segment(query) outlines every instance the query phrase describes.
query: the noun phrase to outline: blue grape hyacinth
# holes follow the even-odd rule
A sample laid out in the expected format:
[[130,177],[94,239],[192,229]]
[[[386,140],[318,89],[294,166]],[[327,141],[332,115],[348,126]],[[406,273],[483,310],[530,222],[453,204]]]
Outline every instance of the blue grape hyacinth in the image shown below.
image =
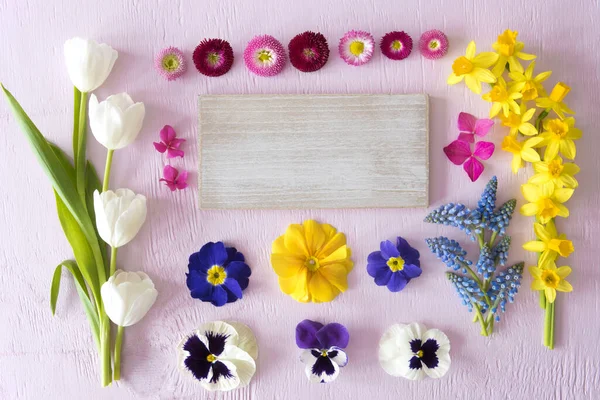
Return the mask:
[[453,285],[463,305],[476,314],[474,321],[480,323],[482,335],[487,336],[493,332],[494,322],[500,321],[499,312],[505,312],[507,302],[512,304],[521,282],[524,263],[518,263],[499,272],[498,267],[507,264],[511,239],[506,232],[516,205],[514,198],[496,208],[498,182],[495,176],[487,184],[479,200],[476,208],[472,209],[462,203],[451,203],[443,205],[432,211],[425,217],[425,222],[455,227],[466,233],[472,240],[476,240],[479,246],[479,255],[475,264],[469,259],[467,253],[458,241],[442,236],[426,239],[427,245],[433,254],[455,272],[446,272],[447,276]]

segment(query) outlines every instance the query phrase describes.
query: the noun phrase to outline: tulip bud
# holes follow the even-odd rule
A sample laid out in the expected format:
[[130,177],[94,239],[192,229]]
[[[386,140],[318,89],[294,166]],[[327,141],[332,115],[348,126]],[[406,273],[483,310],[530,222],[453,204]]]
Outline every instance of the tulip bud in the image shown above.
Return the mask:
[[121,93],[119,94],[110,96],[105,100],[99,103],[95,95],[91,94],[89,104],[89,114],[90,126],[93,134],[97,141],[110,150],[114,150],[123,148],[132,143],[140,132],[145,114],[145,106],[142,102],[135,103],[127,93]]
[[119,53],[106,44],[99,44],[95,41],[76,37],[66,41],[64,45],[64,52],[67,69],[70,78],[74,86],[81,92],[90,92],[102,85],[110,73],[118,56]]
[[128,189],[118,189],[114,192],[110,190],[100,193],[96,190],[94,193],[94,208],[98,233],[103,240],[113,248],[121,247],[131,241],[139,231],[145,220],[147,212],[145,195],[137,195],[132,191]]
[[121,270],[117,270],[101,288],[101,295],[105,311],[111,321],[117,325],[125,327],[133,325],[140,321],[144,317],[156,300],[158,293],[148,275],[143,272],[125,272]]

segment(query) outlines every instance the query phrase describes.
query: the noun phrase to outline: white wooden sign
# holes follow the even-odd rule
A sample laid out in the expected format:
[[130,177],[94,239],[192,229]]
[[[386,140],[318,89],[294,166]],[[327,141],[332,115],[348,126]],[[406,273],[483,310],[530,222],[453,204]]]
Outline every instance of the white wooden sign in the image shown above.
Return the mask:
[[428,96],[423,94],[409,95],[243,95],[199,96],[199,134],[200,138],[199,203],[201,209],[278,209],[428,207]]

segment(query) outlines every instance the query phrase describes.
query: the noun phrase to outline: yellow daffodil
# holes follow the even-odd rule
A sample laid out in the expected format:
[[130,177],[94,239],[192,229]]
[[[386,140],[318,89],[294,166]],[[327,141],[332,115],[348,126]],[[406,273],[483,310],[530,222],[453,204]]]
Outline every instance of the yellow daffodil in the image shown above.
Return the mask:
[[293,224],[288,227],[284,235],[277,238],[272,244],[271,265],[278,276],[281,290],[299,302],[329,302],[348,288],[347,276],[353,267],[353,263],[350,259],[351,253],[350,249],[346,244],[345,234],[339,232],[329,224],[321,224],[313,220],[309,220],[301,224]]
[[508,116],[501,115],[502,126],[503,125],[510,128],[509,134],[514,137],[516,136],[518,132],[522,133],[524,135],[529,136],[533,136],[538,134],[538,132],[534,125],[529,122],[533,117],[535,113],[535,108],[527,110],[525,104],[522,104],[520,114],[515,113],[511,111]]
[[452,66],[453,73],[448,78],[447,83],[453,85],[460,82],[464,79],[467,86],[470,90],[477,94],[481,94],[481,82],[490,83],[496,82],[496,77],[487,69],[497,61],[498,55],[492,52],[483,52],[476,55],[476,46],[474,41],[471,41],[467,47],[465,55],[460,57],[455,60]]
[[573,141],[580,139],[582,135],[582,131],[580,129],[574,128],[575,120],[572,116],[563,120],[559,119],[551,119],[544,122],[544,132],[538,136],[544,139],[538,146],[547,146],[545,151],[544,158],[550,160],[555,158],[559,152],[568,159],[574,159],[576,155],[576,147]]
[[543,184],[547,182],[553,182],[556,188],[560,188],[565,187],[570,188],[574,188],[578,187],[578,181],[573,177],[581,170],[575,163],[563,163],[562,157],[557,157],[549,161],[540,161],[533,164],[536,174],[529,179],[529,183],[536,184]]
[[551,109],[558,115],[560,119],[565,119],[564,113],[570,114],[574,115],[576,113],[570,109],[563,101],[563,100],[570,91],[571,89],[569,86],[562,82],[558,82],[554,87],[549,97],[540,97],[536,99],[536,105],[540,108]]
[[559,216],[565,218],[569,216],[569,211],[562,203],[568,201],[572,195],[574,191],[573,189],[565,188],[556,189],[553,183],[549,182],[541,185],[525,184],[521,186],[522,192],[525,198],[529,203],[523,205],[520,210],[521,214],[528,216],[536,216],[541,223],[545,224],[553,218]]
[[536,58],[536,56],[522,52],[525,43],[517,41],[518,31],[505,30],[502,34],[498,36],[497,41],[492,46],[497,52],[499,56],[496,64],[492,71],[493,74],[498,77],[502,75],[506,65],[508,62],[511,73],[513,71],[523,73],[524,70],[518,59],[519,58],[523,60],[532,60]]
[[513,159],[511,165],[512,171],[516,174],[524,165],[523,161],[532,162],[536,162],[540,161],[539,153],[534,148],[544,139],[537,137],[530,138],[522,142],[518,141],[517,138],[509,134],[504,138],[501,146],[503,150],[513,154]]
[[541,83],[550,77],[553,71],[545,71],[533,77],[533,73],[535,66],[535,61],[532,61],[527,68],[524,73],[510,70],[509,77],[513,80],[509,85],[513,87],[523,95],[522,99],[525,101],[534,100],[540,96],[544,97],[548,96],[545,90]]
[[543,290],[545,294],[546,299],[549,303],[553,303],[556,298],[556,291],[567,292],[571,292],[573,289],[572,285],[564,279],[571,273],[571,268],[568,266],[564,266],[557,268],[554,262],[552,262],[544,267],[539,267],[532,266],[529,270],[534,279],[531,286],[532,290]]
[[564,234],[558,235],[554,222],[551,219],[545,226],[539,223],[534,223],[534,230],[538,240],[526,242],[523,246],[524,249],[532,252],[541,253],[538,263],[539,266],[545,266],[551,262],[555,261],[558,256],[567,257],[574,252],[572,241],[566,239],[566,235]]
[[515,100],[521,98],[522,94],[517,91],[513,88],[508,88],[505,81],[502,77],[498,77],[495,85],[493,86],[491,91],[483,95],[482,98],[487,101],[492,102],[492,106],[490,110],[490,118],[495,117],[502,110],[504,117],[508,117],[510,111],[520,115],[521,111],[519,106]]

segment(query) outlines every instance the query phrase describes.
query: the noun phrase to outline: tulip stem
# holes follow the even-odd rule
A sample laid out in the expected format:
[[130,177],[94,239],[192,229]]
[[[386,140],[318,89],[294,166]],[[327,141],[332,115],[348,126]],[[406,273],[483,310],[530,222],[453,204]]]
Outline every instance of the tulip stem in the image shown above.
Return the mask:
[[101,382],[103,387],[110,385],[112,378],[111,368],[110,329],[110,322],[105,313],[102,319],[102,328],[103,332],[101,334],[101,360],[102,382]]
[[124,326],[118,326],[117,334],[115,343],[114,356],[114,368],[113,379],[116,381],[120,380],[121,362],[121,352],[124,329]]
[[113,247],[111,247],[110,269],[109,277],[114,275],[114,274],[116,270],[116,266],[117,250],[119,248]]
[[86,135],[87,117],[87,100],[88,92],[81,92],[80,99],[78,127],[77,144],[77,152],[75,155],[75,160],[76,180],[77,190],[81,198],[84,205],[86,204],[85,198],[86,190],[86,185],[85,181],[86,173],[86,149],[87,139]]
[[108,149],[105,167],[103,182],[102,192],[104,192],[108,190],[110,177],[111,168],[113,155],[114,150],[110,149]]

